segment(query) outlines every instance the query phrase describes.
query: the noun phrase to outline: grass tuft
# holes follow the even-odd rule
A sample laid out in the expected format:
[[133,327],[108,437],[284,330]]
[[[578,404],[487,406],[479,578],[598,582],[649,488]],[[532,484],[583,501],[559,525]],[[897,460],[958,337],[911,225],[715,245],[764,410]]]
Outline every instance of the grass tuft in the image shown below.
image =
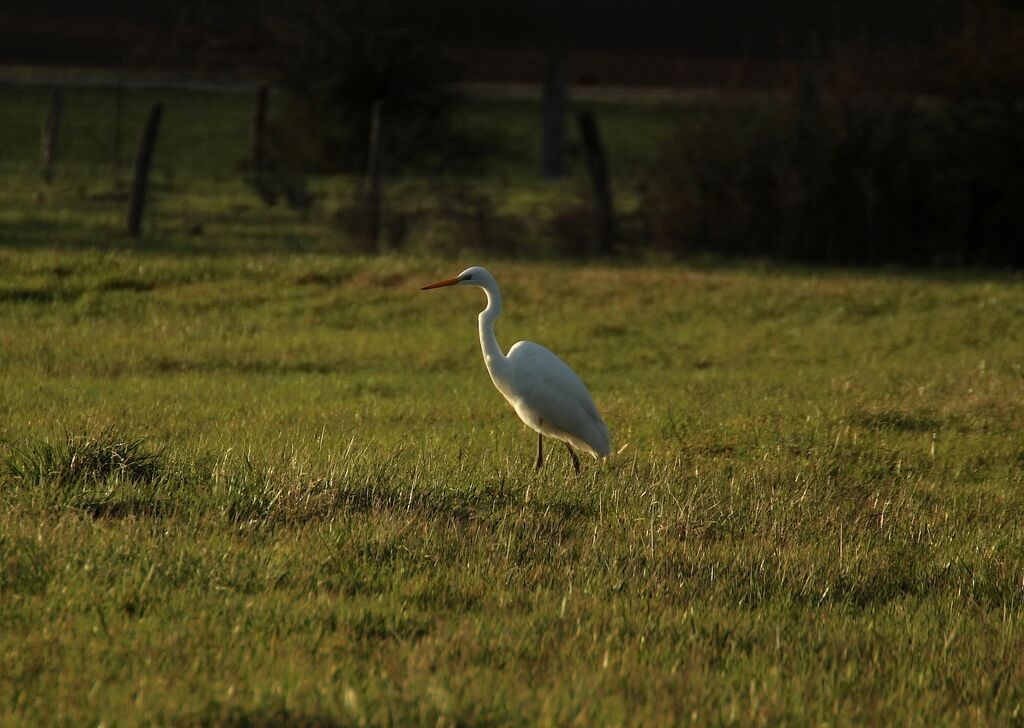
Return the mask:
[[130,437],[112,428],[107,428],[94,433],[66,434],[55,440],[41,439],[24,447],[14,446],[9,454],[0,461],[0,492],[6,486],[14,490],[29,491],[37,504],[57,508],[74,508],[96,519],[121,519],[129,517],[166,515],[171,509],[171,501],[166,498],[161,499],[158,492],[170,473],[163,452],[151,450],[145,438]]
[[149,451],[145,439],[130,437],[109,428],[96,433],[73,434],[67,433],[58,441],[40,440],[24,448],[15,448],[14,453],[6,458],[4,469],[10,478],[26,486],[33,487],[45,485],[64,486],[77,484],[88,485],[113,482],[134,484],[155,482],[164,470],[164,461],[162,453]]

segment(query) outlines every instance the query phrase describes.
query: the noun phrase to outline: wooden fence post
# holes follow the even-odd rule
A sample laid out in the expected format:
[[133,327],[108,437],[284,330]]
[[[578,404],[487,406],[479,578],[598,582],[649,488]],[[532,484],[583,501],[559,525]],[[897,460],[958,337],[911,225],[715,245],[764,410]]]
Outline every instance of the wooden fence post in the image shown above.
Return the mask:
[[369,215],[368,228],[369,248],[383,254],[387,249],[387,244],[380,233],[382,210],[382,148],[383,144],[382,113],[383,101],[378,99],[372,105],[369,141],[367,173],[370,183],[368,203],[368,211]]
[[124,86],[119,80],[115,89],[115,99],[112,160],[115,178],[119,178],[121,169],[121,149],[122,123],[124,107],[124,97],[125,93]]
[[560,177],[562,173],[565,129],[565,117],[568,100],[568,89],[566,61],[563,55],[551,55],[546,68],[543,95],[542,124],[543,143],[542,156],[542,176],[551,179]]
[[598,221],[599,239],[599,252],[603,255],[611,254],[614,237],[614,217],[611,188],[608,173],[607,160],[594,113],[588,108],[577,113],[577,122],[583,143],[583,148],[588,170],[591,178]]
[[55,89],[52,94],[49,109],[42,129],[41,148],[41,154],[42,174],[44,181],[48,183],[52,181],[53,173],[53,166],[56,160],[58,140],[62,114],[63,98],[63,93],[61,89]]
[[152,156],[156,141],[158,128],[162,113],[162,103],[155,103],[151,108],[141,136],[137,154],[128,212],[128,231],[131,236],[136,237],[140,235],[147,182]]
[[249,158],[251,171],[255,173],[262,170],[264,154],[264,143],[267,101],[268,97],[268,87],[267,83],[262,83],[257,87],[252,119]]

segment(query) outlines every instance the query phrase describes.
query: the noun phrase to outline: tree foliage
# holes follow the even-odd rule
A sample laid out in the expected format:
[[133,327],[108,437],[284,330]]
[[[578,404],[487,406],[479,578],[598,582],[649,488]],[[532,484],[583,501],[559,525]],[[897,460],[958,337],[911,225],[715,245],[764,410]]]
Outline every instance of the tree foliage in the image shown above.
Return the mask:
[[387,144],[390,159],[400,164],[422,163],[431,156],[432,150],[443,149],[451,133],[449,112],[455,100],[449,86],[457,77],[456,68],[441,51],[436,36],[418,14],[407,12],[403,1],[373,2],[312,0],[266,8],[255,31],[258,64],[285,93],[284,108],[277,121],[277,136],[287,157],[309,169],[355,171],[365,170],[372,107],[377,100],[383,101],[387,126]]

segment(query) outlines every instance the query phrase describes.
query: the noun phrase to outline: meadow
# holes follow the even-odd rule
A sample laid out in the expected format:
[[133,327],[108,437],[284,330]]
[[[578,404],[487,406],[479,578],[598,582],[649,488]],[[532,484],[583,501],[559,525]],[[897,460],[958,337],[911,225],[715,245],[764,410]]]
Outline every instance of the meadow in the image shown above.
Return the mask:
[[[132,242],[121,233],[119,188],[93,160],[44,185],[12,150],[0,176],[0,724],[408,725],[964,724],[1020,722],[1024,708],[1024,360],[1024,293],[1019,275],[988,272],[839,271],[734,263],[572,262],[542,255],[531,261],[468,248],[446,256],[412,251],[371,258],[350,253],[326,214],[262,208],[225,165],[163,157],[145,238]],[[484,299],[476,289],[418,290],[471,264],[487,265],[502,286],[506,309],[496,328],[503,347],[525,337],[551,347],[582,375],[610,427],[616,454],[575,474],[565,452],[551,447],[544,470],[533,472],[535,439],[493,389],[480,358],[474,318]],[[22,117],[37,124],[46,93],[16,90],[26,106],[0,105],[12,129]],[[223,161],[244,154],[244,104],[238,99],[237,133],[213,144]],[[522,182],[510,193],[544,198],[545,188]],[[573,195],[572,178],[554,188]]]

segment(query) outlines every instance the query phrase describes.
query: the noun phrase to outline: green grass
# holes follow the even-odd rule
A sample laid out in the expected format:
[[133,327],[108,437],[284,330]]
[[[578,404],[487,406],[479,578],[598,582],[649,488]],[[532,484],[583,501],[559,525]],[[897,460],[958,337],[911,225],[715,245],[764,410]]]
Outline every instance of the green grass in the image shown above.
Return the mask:
[[623,452],[575,477],[565,454],[554,450],[543,473],[532,472],[533,439],[489,384],[474,338],[478,291],[419,292],[418,287],[462,265],[414,260],[235,254],[211,256],[4,250],[0,294],[0,429],[5,463],[0,494],[0,711],[8,722],[271,724],[553,724],[993,722],[1019,720],[1024,691],[1024,566],[1021,329],[1024,299],[1017,279],[495,263],[508,305],[498,331],[505,347],[525,336],[553,347],[584,375]]
[[[1019,275],[838,272],[713,265],[526,263],[429,239],[430,228],[416,228],[403,255],[373,259],[336,253],[352,247],[332,215],[358,181],[331,177],[311,181],[321,200],[307,213],[263,207],[239,179],[248,101],[243,96],[179,94],[158,157],[145,238],[131,242],[121,233],[125,176],[83,132],[64,135],[69,148],[53,185],[40,182],[33,162],[46,91],[8,88],[0,93],[0,322],[0,724],[430,725],[907,724],[1020,722],[1024,708],[1024,360],[1024,293]],[[583,376],[609,424],[618,454],[574,476],[566,453],[552,448],[544,471],[532,472],[535,440],[489,383],[474,335],[479,291],[418,289],[471,263],[488,265],[502,285],[507,307],[497,331],[505,348],[525,337],[551,347]],[[480,185],[502,203],[497,221],[574,199],[577,178],[546,188],[513,165],[478,180],[393,182],[415,205],[426,183]],[[654,129],[671,121],[668,108],[608,105],[605,116],[612,159],[648,159]],[[95,140],[108,139],[96,90],[68,95]],[[496,101],[473,110],[526,132],[527,104]],[[149,97],[126,99],[125,114],[140,123]],[[525,244],[543,250],[541,227],[524,226]]]
[[[117,116],[118,95],[114,88],[66,88],[52,185],[40,182],[39,139],[52,91],[41,86],[0,86],[0,225],[4,225],[4,244],[14,246],[140,247],[124,238],[127,202],[137,138],[152,102],[161,101],[165,108],[153,159],[142,246],[157,245],[161,251],[201,252],[289,250],[293,252],[358,252],[363,241],[349,220],[360,219],[352,201],[365,182],[361,177],[344,175],[310,176],[307,181],[314,202],[308,210],[290,210],[282,203],[268,208],[243,180],[253,95],[237,92],[126,89],[121,98],[121,116]],[[540,180],[539,104],[530,100],[473,98],[457,108],[454,126],[475,138],[490,139],[477,173],[404,176],[385,174],[383,235],[404,250],[420,254],[452,256],[469,248],[513,255],[557,258],[563,251],[584,248],[596,236],[589,184],[573,116],[567,119],[566,177],[556,182]],[[699,128],[736,111],[666,103],[601,101],[579,101],[573,108],[595,108],[605,142],[620,221],[620,246],[639,250],[648,247],[639,210],[650,168],[661,161],[661,142],[680,128]],[[280,99],[271,94],[270,114],[279,111]]]

